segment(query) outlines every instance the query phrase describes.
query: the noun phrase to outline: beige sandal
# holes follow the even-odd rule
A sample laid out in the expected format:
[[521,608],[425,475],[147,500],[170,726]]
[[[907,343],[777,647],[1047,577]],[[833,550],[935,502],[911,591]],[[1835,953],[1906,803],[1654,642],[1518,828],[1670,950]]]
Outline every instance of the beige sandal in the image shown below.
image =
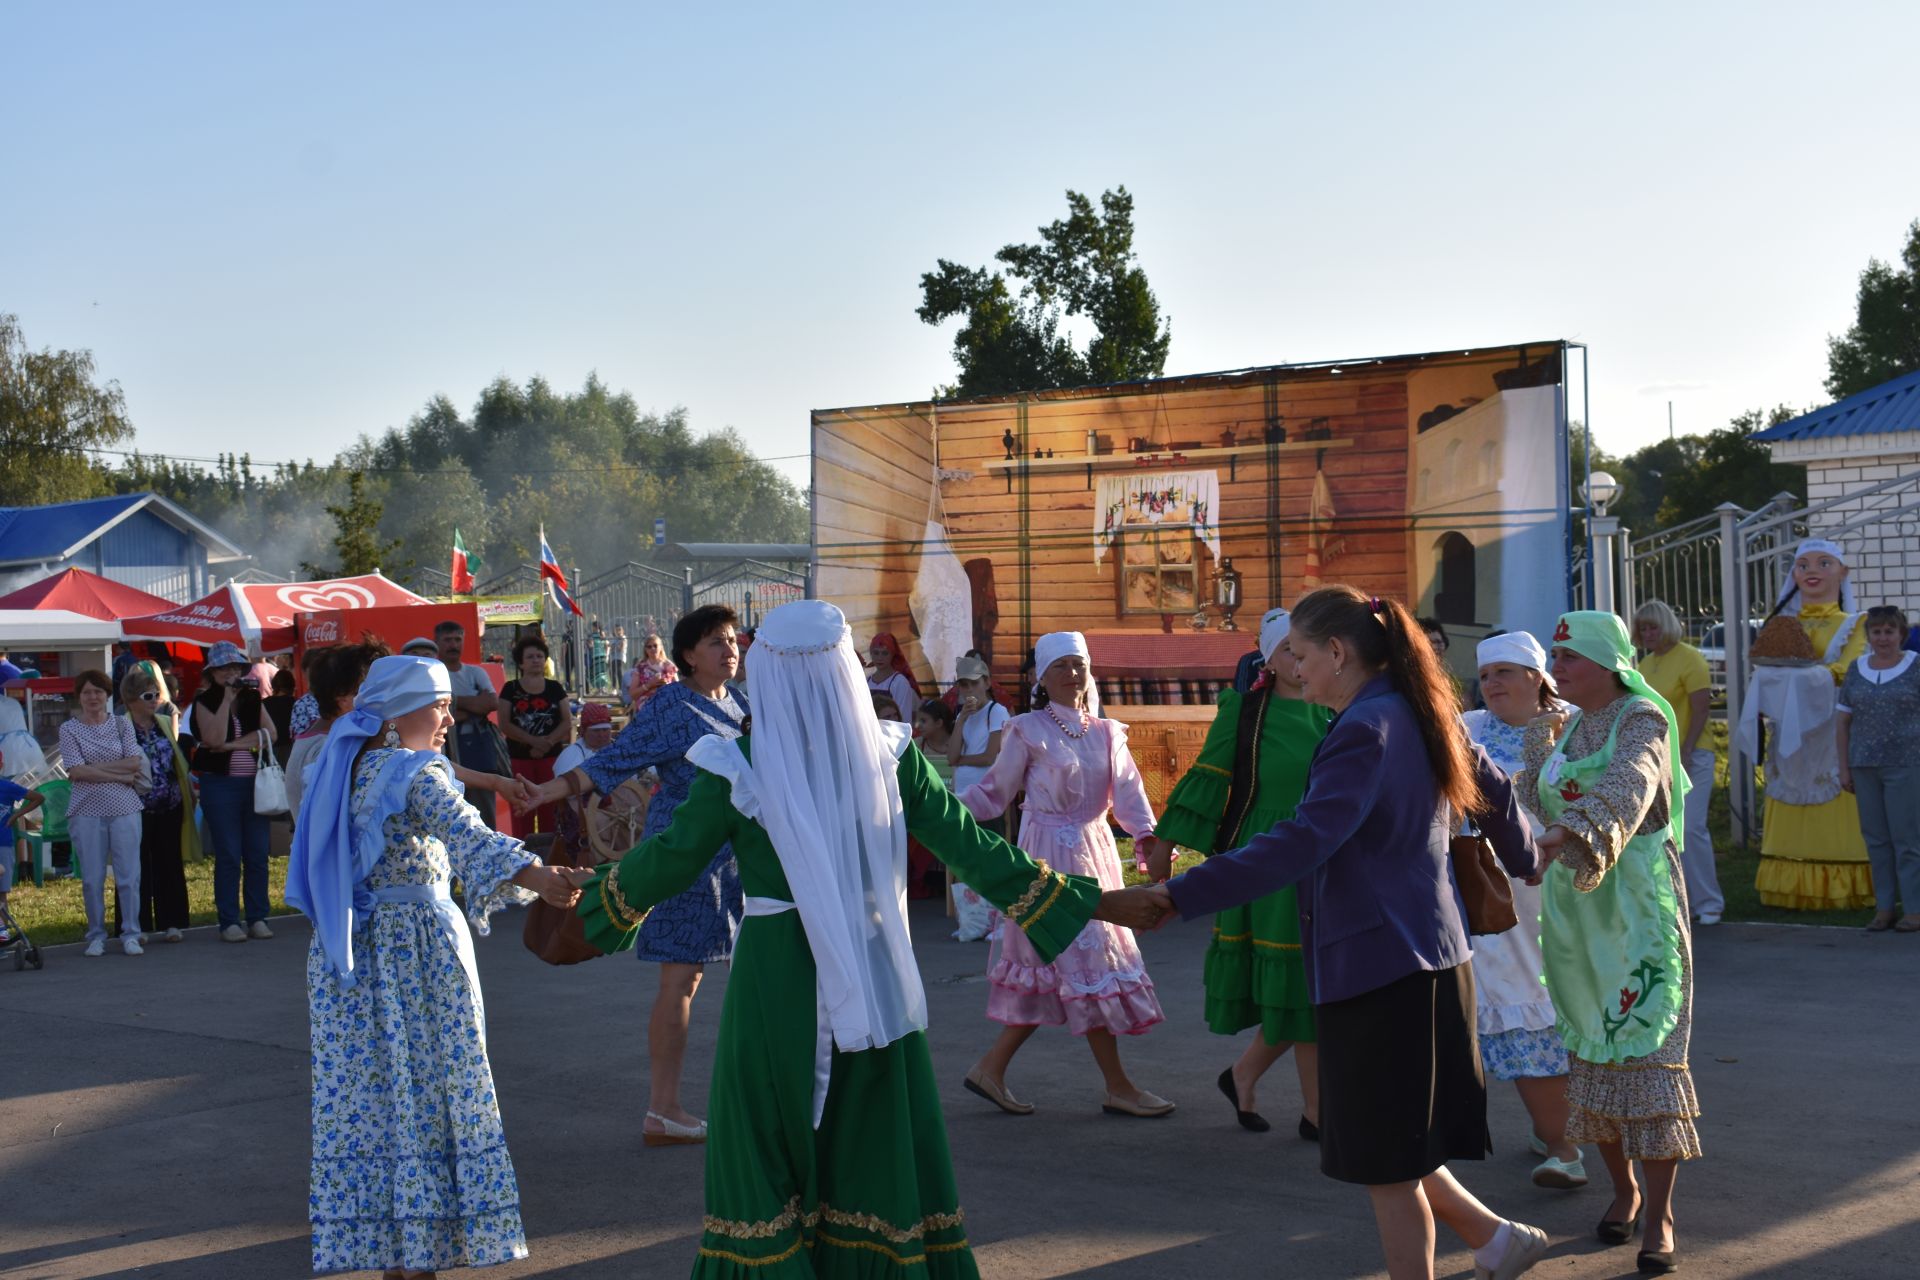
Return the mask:
[[1004,1083],[987,1077],[976,1067],[968,1072],[963,1081],[963,1086],[969,1091],[987,1100],[1009,1114],[1022,1115],[1032,1114],[1036,1108],[1032,1104],[1017,1099],[1006,1088]]
[[1908,914],[1900,919],[1893,927],[1895,932],[1912,933],[1920,932],[1920,914]]
[[1136,1100],[1122,1099],[1110,1093],[1105,1096],[1102,1107],[1104,1113],[1112,1115],[1122,1115],[1141,1118],[1159,1118],[1174,1112],[1176,1104],[1147,1091],[1142,1091]]

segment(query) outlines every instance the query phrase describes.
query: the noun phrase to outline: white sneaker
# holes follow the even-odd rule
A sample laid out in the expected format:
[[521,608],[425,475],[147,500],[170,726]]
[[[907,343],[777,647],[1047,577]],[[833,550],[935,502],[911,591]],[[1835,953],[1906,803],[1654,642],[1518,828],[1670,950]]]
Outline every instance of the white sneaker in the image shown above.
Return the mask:
[[1547,1157],[1550,1152],[1548,1144],[1535,1133],[1530,1131],[1529,1140],[1529,1149],[1532,1154],[1539,1157]]
[[1565,1161],[1549,1156],[1532,1171],[1532,1180],[1535,1186],[1556,1189],[1574,1189],[1588,1185],[1588,1177],[1585,1171],[1582,1156],[1577,1154],[1573,1160]]
[[1551,1245],[1547,1237],[1539,1228],[1515,1222],[1510,1224],[1512,1234],[1505,1252],[1496,1266],[1488,1267],[1475,1261],[1475,1280],[1513,1280],[1527,1271],[1544,1256]]
[[169,928],[164,935],[164,941],[168,943],[180,943],[183,939],[183,935],[180,929],[176,928]]
[[249,925],[248,933],[251,938],[261,940],[272,939],[274,935],[264,920],[256,920]]
[[229,943],[241,943],[246,941],[248,937],[246,930],[240,924],[234,924],[225,927],[221,932],[222,939]]
[[1697,924],[1704,927],[1718,926],[1723,921],[1720,913],[1703,913],[1697,917]]
[[139,936],[135,935],[126,935],[121,938],[124,955],[137,956],[143,954],[143,949]]
[[84,955],[88,957],[100,957],[104,956],[105,944],[104,939],[94,939],[87,944]]

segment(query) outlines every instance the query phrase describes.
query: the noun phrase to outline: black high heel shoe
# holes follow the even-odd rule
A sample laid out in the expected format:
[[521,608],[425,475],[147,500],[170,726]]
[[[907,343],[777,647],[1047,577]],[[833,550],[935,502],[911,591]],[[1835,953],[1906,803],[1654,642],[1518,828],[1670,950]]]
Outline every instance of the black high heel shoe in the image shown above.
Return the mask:
[[1602,1219],[1596,1227],[1596,1236],[1602,1243],[1610,1245],[1621,1245],[1630,1242],[1641,1230],[1641,1211],[1644,1207],[1644,1198],[1636,1206],[1628,1221],[1621,1221]]
[[1271,1128],[1270,1123],[1257,1113],[1240,1109],[1237,1089],[1232,1077],[1232,1068],[1230,1067],[1222,1072],[1218,1080],[1218,1087],[1222,1093],[1234,1107],[1237,1120],[1242,1127],[1253,1132],[1268,1132]]
[[1658,1276],[1672,1274],[1679,1269],[1677,1248],[1665,1251],[1654,1251],[1642,1250],[1637,1254],[1636,1264],[1639,1274],[1647,1276]]
[[1316,1124],[1302,1116],[1298,1124],[1298,1133],[1300,1138],[1306,1141],[1318,1143],[1320,1139],[1320,1130]]

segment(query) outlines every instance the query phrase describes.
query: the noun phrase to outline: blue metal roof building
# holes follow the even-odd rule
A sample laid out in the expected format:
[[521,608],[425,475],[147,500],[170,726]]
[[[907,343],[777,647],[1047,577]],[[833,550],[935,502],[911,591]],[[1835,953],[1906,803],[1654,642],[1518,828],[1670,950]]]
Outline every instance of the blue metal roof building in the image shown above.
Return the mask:
[[1861,436],[1920,432],[1920,371],[1915,371],[1755,434],[1753,439],[1767,444]]
[[0,507],[0,593],[74,566],[182,603],[197,598],[212,588],[210,565],[234,565],[248,558],[242,550],[168,499],[150,492],[33,507]]

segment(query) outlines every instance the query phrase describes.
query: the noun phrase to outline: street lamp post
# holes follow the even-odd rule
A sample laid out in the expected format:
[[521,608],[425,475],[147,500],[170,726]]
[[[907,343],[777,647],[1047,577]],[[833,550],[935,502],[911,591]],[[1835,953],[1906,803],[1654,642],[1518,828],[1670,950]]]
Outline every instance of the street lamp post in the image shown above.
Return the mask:
[[1621,531],[1619,518],[1606,515],[1607,508],[1620,496],[1623,487],[1609,472],[1593,472],[1581,487],[1581,495],[1589,510],[1588,529],[1590,538],[1589,563],[1594,595],[1593,606],[1600,611],[1613,612],[1617,606],[1615,571],[1617,552],[1616,543]]

